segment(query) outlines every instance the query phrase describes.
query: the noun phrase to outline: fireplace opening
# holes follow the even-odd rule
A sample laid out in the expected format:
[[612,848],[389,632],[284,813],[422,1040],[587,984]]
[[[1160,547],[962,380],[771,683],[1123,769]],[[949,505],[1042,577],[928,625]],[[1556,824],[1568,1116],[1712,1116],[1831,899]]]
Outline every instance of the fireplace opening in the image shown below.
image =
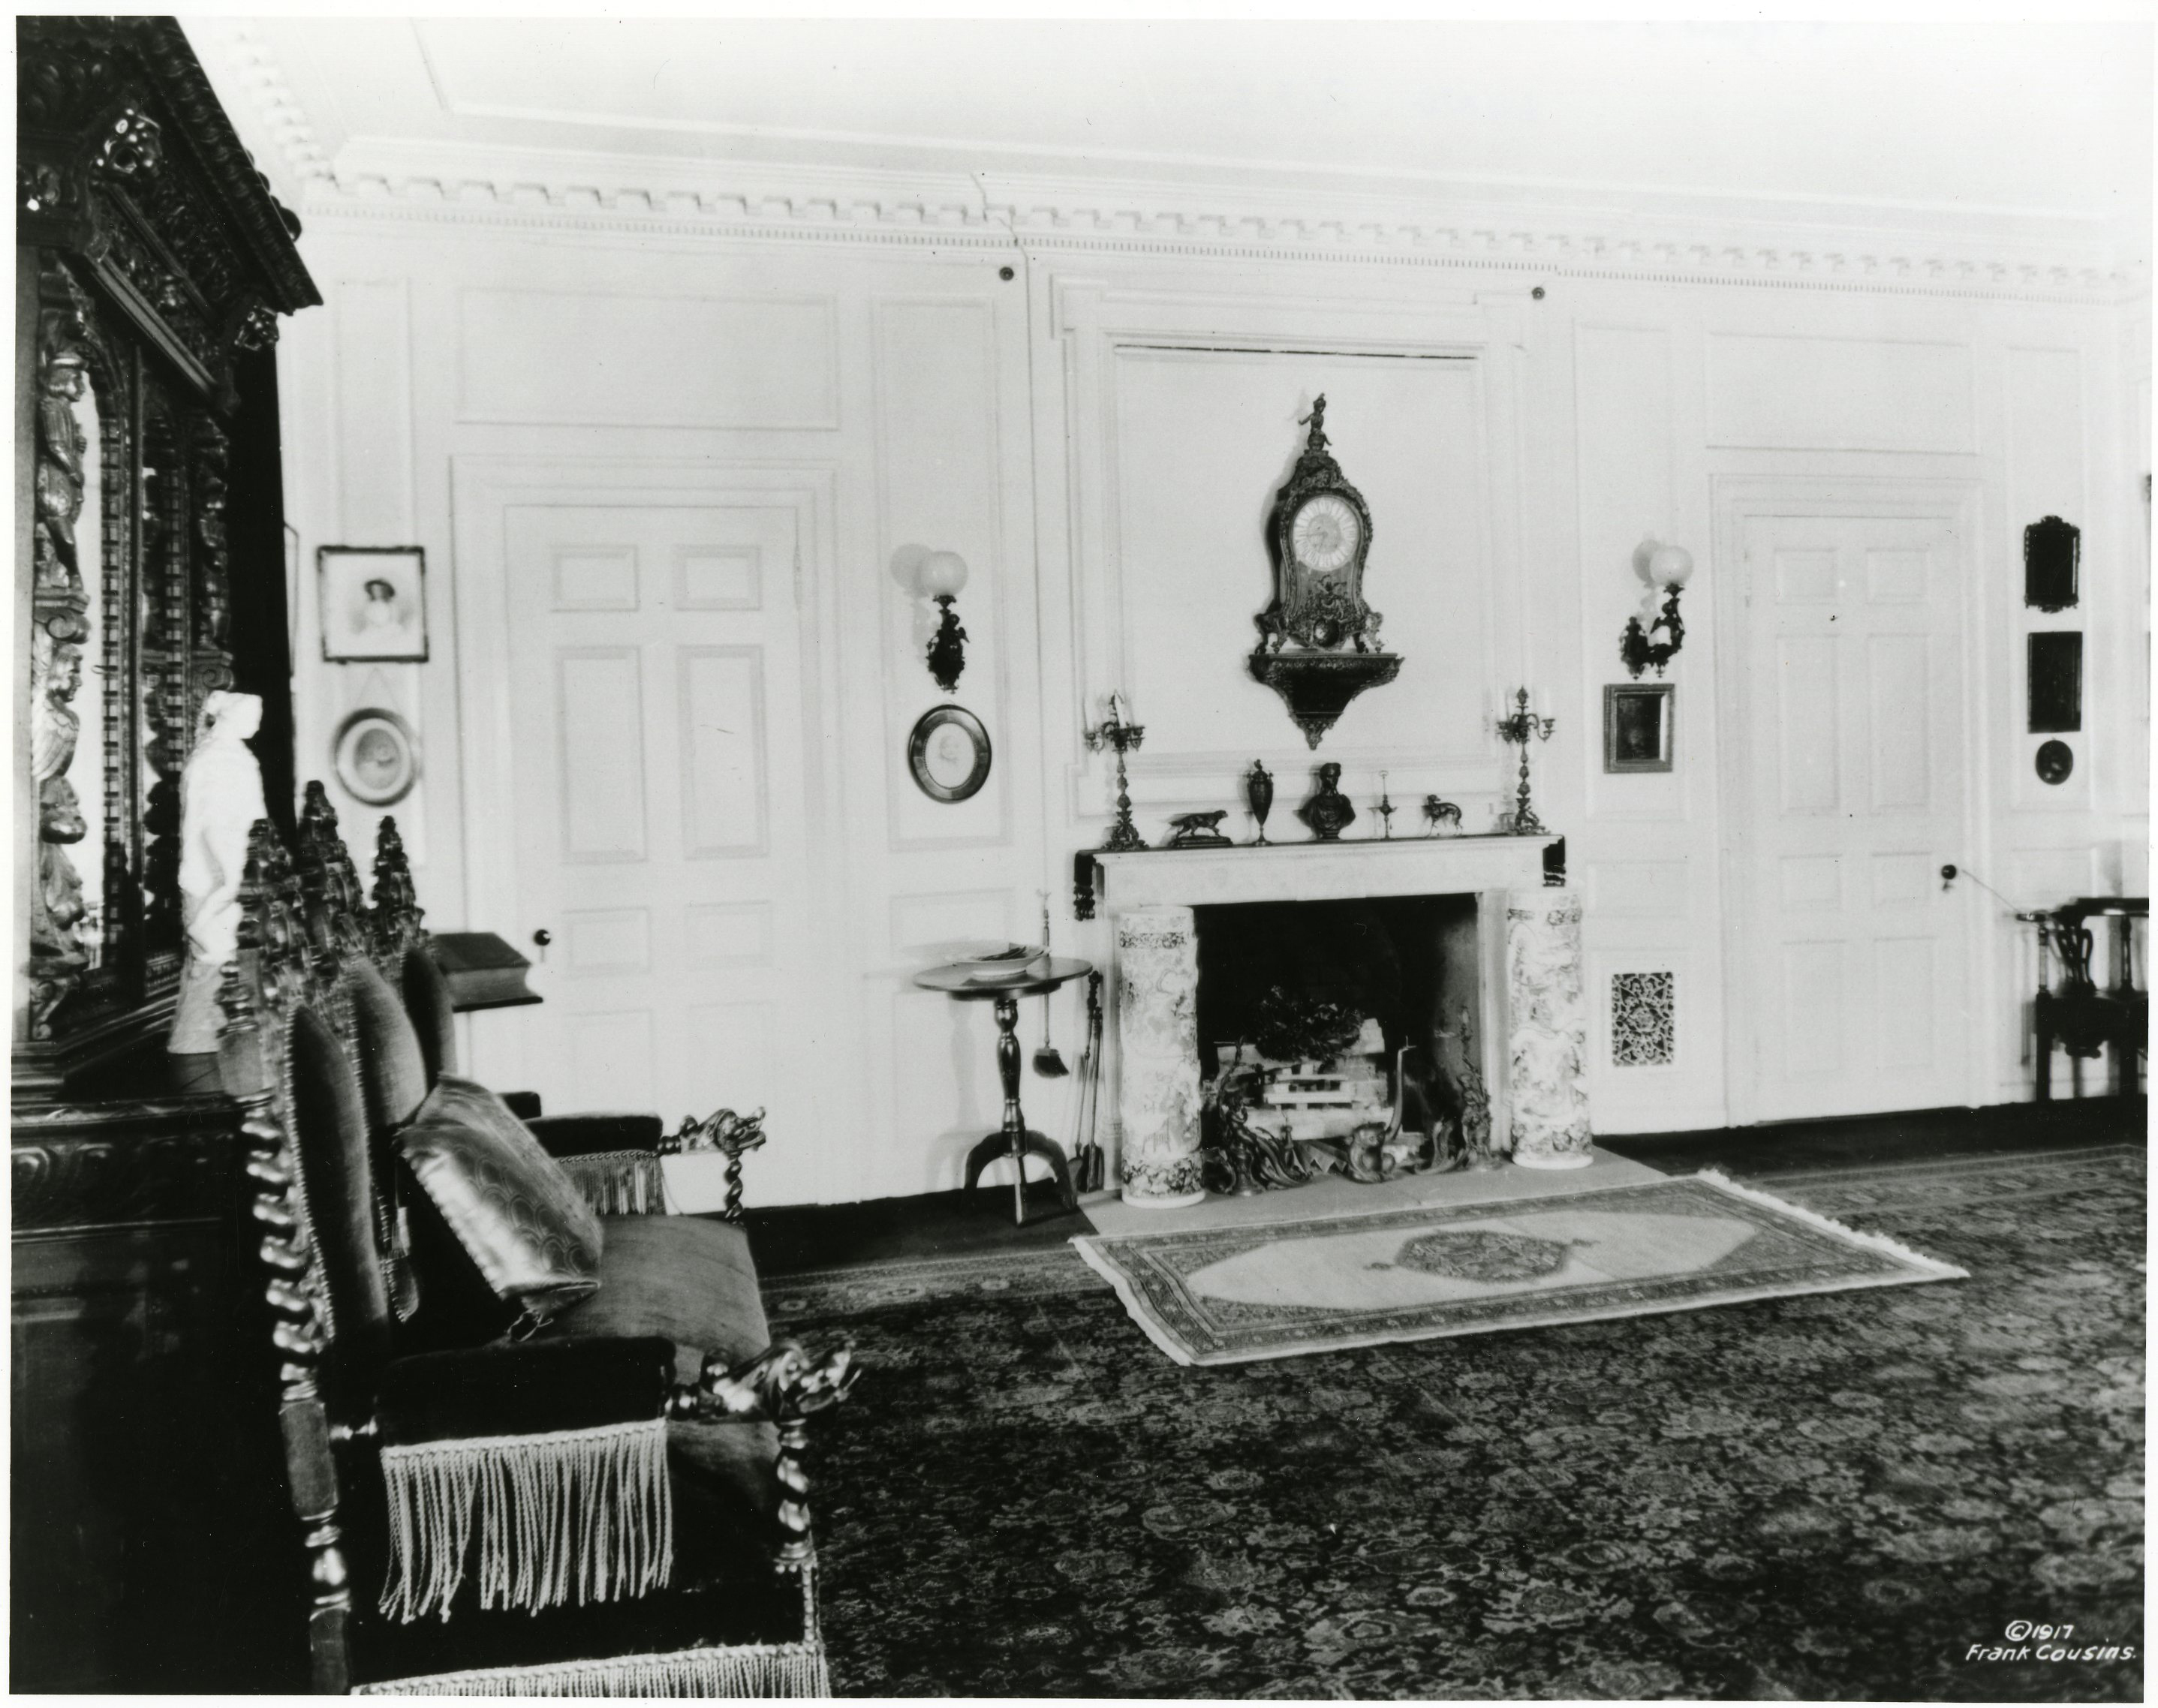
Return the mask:
[[[1211,905],[1195,908],[1199,973],[1196,1018],[1201,1080],[1209,1086],[1202,1138],[1216,1174],[1236,1172],[1236,1134],[1264,1185],[1292,1184],[1271,1175],[1309,1167],[1370,1179],[1441,1165],[1459,1153],[1465,1107],[1480,1099],[1481,1015],[1477,897],[1462,895]],[[1223,1091],[1242,1121],[1224,1116]]]

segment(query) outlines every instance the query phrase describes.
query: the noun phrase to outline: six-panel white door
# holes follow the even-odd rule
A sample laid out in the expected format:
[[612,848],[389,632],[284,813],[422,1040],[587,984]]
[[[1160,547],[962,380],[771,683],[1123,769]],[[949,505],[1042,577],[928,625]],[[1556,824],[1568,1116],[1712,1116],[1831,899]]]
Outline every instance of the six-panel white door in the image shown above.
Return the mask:
[[[774,977],[777,945],[810,942],[802,668],[797,601],[799,515],[786,502],[671,507],[514,505],[505,511],[518,916],[527,936],[544,931],[552,942],[528,948],[542,1006],[522,1011],[528,1080],[552,1113],[601,1108],[657,1110],[672,1127],[684,1115],[764,1106],[773,1141],[750,1163],[757,1200],[814,1197],[816,1103],[802,1043],[809,1030],[792,995],[803,981]],[[669,1185],[682,1209],[717,1208],[722,1191],[716,1164],[700,1159],[669,1165]]]
[[1747,631],[1740,684],[1750,756],[1744,854],[1747,929],[1732,984],[1749,995],[1756,1118],[1768,1120],[1944,1106],[1968,1102],[1964,1055],[1971,1029],[1964,911],[1959,895],[1944,892],[1939,868],[1963,860],[1966,775],[1958,550],[1945,523],[1907,518],[1755,516],[1744,522]]

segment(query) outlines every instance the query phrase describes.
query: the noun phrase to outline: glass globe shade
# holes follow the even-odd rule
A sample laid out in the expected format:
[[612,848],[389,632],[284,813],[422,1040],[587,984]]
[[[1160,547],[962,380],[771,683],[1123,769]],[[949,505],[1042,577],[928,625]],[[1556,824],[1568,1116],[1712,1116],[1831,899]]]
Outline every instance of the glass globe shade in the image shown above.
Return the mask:
[[967,564],[958,554],[947,550],[937,550],[928,553],[922,560],[917,571],[917,583],[926,597],[956,596],[965,587],[969,575]]
[[1683,588],[1692,573],[1693,560],[1690,553],[1680,546],[1660,544],[1649,555],[1648,579],[1652,586],[1673,590]]

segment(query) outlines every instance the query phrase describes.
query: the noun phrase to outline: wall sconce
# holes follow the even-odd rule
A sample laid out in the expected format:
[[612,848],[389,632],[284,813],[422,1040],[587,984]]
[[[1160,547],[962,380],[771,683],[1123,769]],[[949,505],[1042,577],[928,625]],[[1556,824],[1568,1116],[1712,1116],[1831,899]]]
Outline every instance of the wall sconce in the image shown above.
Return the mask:
[[[1634,569],[1648,587],[1639,614],[1629,618],[1621,639],[1620,657],[1633,678],[1638,679],[1646,668],[1653,667],[1659,675],[1682,648],[1685,630],[1680,613],[1680,595],[1693,570],[1692,555],[1681,547],[1661,544],[1646,539],[1634,555]],[[1659,587],[1667,594],[1659,612],[1655,598]],[[1660,629],[1667,637],[1660,642],[1654,637]]]
[[953,693],[965,664],[964,645],[967,636],[953,610],[953,599],[967,586],[968,566],[958,554],[947,550],[932,550],[923,556],[916,572],[916,582],[922,593],[935,601],[942,613],[937,630],[928,644],[927,659],[932,674],[947,694]]

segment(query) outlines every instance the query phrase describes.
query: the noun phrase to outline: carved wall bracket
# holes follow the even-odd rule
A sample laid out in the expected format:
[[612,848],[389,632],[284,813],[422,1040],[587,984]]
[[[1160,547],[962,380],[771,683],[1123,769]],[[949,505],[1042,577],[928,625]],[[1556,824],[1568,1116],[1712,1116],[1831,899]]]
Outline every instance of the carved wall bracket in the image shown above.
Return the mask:
[[1262,648],[1252,655],[1248,665],[1254,678],[1280,694],[1293,718],[1314,750],[1348,704],[1365,689],[1393,681],[1403,662],[1398,654],[1364,653],[1267,653]]

